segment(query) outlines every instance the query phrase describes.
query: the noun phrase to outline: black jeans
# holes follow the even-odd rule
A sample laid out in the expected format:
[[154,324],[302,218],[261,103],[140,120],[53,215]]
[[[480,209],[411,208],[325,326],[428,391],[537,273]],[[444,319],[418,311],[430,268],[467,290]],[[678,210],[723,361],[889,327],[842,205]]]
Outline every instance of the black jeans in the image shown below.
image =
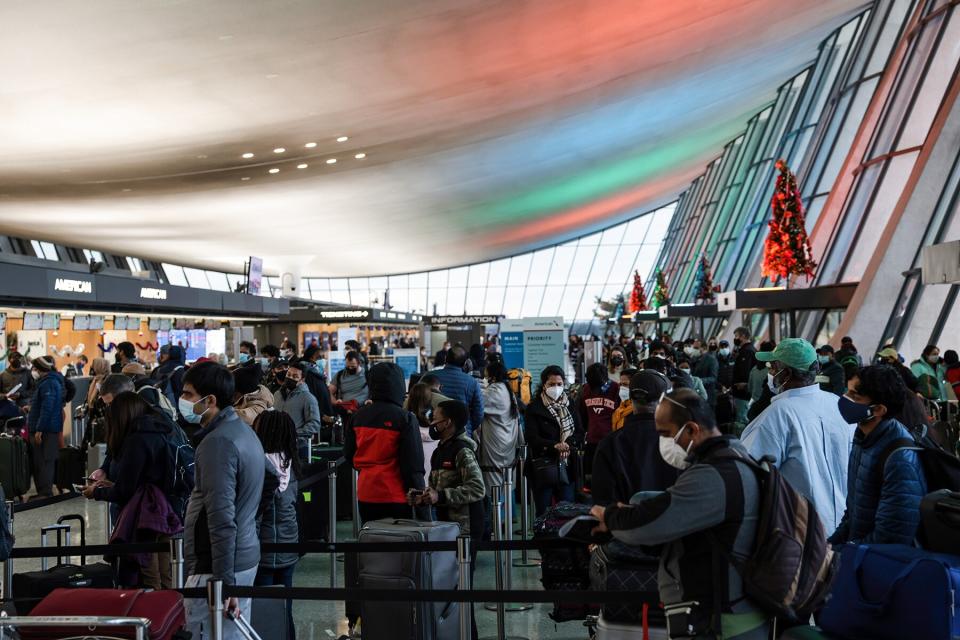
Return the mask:
[[33,451],[33,469],[37,495],[42,496],[51,496],[59,448],[59,433],[41,433],[41,445],[36,445],[35,434],[30,434]]
[[[259,567],[254,582],[254,586],[262,586],[283,585],[288,588],[293,587],[293,576],[296,566],[295,564],[288,567],[282,568],[271,568]],[[293,602],[291,599],[286,601],[287,614],[288,640],[295,640],[296,636],[292,610]]]

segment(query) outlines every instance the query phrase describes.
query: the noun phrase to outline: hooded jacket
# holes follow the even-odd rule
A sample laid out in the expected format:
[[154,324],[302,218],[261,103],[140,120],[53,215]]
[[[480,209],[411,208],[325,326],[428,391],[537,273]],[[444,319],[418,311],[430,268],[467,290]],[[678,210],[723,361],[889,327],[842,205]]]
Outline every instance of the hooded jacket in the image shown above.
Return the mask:
[[161,416],[149,413],[140,418],[128,433],[119,452],[111,452],[110,463],[112,486],[96,488],[93,493],[95,499],[114,503],[122,508],[132,499],[139,489],[146,485],[153,485],[164,493],[169,505],[174,503],[166,493],[171,491],[176,470],[168,452],[167,441],[172,431],[171,425]]
[[438,492],[437,512],[440,520],[455,522],[459,524],[462,533],[471,534],[476,538],[484,531],[484,512],[482,500],[485,494],[485,484],[476,456],[476,443],[463,431],[448,440],[440,443],[431,460],[430,486]]
[[474,433],[474,437],[479,439],[479,462],[483,471],[487,486],[502,484],[503,478],[503,470],[510,467],[516,462],[517,448],[522,441],[517,403],[511,401],[511,392],[505,383],[498,382],[489,385],[483,390],[484,404],[484,419],[479,431]]
[[274,396],[265,386],[260,385],[256,391],[243,395],[234,407],[241,420],[252,426],[257,417],[266,410],[274,407]]
[[424,489],[424,464],[418,420],[414,414],[402,408],[405,394],[403,371],[394,363],[384,362],[371,368],[369,381],[371,404],[362,406],[351,418],[345,433],[344,457],[358,472],[357,497],[359,502],[405,504],[408,489]]
[[63,429],[63,411],[65,392],[65,378],[58,372],[53,370],[40,379],[34,390],[33,397],[30,403],[30,411],[27,415],[28,419],[29,433],[60,433]]
[[[290,476],[285,485],[282,480],[283,472],[277,468],[271,457],[267,458],[266,473],[277,476],[278,487],[267,502],[260,521],[259,534],[260,543],[299,543],[299,531],[296,508],[298,484],[288,468],[287,472]],[[295,553],[264,552],[261,556],[260,567],[268,569],[284,568],[297,563],[299,555]]]
[[296,426],[298,438],[309,438],[320,431],[321,419],[317,401],[305,383],[300,383],[292,391],[282,387],[275,392],[273,398],[273,405],[276,410],[286,412],[293,420]]
[[[733,397],[742,400],[750,400],[751,396],[749,388],[749,384],[751,372],[755,367],[757,362],[756,357],[756,349],[752,341],[748,341],[740,344],[734,363],[732,381],[734,386],[732,393]],[[744,387],[736,387],[741,384],[748,385]]]

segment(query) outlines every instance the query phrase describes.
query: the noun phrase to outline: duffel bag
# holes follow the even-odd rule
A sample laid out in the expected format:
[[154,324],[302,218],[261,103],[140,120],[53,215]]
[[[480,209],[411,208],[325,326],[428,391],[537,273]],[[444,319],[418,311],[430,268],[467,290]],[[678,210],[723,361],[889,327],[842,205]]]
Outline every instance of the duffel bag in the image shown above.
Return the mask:
[[960,636],[960,619],[955,612],[960,609],[960,557],[934,553],[905,545],[847,545],[842,546],[840,567],[829,598],[817,619],[819,626],[829,634],[845,638],[869,638],[873,640],[902,640],[906,638],[922,638],[926,640],[949,640]]

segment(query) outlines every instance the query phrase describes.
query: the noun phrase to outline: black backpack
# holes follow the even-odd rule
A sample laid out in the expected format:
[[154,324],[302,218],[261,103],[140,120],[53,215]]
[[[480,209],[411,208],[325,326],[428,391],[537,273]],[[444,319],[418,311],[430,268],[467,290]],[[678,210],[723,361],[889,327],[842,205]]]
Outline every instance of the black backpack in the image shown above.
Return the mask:
[[894,440],[881,454],[879,468],[882,480],[885,465],[889,457],[897,450],[906,449],[916,451],[922,467],[927,484],[927,493],[945,489],[952,491],[960,491],[960,459],[950,453],[938,444],[926,432],[911,439],[906,438]]

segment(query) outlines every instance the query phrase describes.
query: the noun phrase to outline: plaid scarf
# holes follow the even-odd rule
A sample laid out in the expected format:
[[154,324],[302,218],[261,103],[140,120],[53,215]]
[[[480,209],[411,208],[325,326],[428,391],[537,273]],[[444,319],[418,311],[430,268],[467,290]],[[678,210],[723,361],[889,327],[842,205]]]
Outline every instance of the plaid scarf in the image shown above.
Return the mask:
[[544,392],[542,396],[545,406],[560,426],[561,431],[560,442],[564,442],[573,434],[574,428],[574,420],[569,408],[569,401],[566,394],[560,396],[558,400],[554,401]]

